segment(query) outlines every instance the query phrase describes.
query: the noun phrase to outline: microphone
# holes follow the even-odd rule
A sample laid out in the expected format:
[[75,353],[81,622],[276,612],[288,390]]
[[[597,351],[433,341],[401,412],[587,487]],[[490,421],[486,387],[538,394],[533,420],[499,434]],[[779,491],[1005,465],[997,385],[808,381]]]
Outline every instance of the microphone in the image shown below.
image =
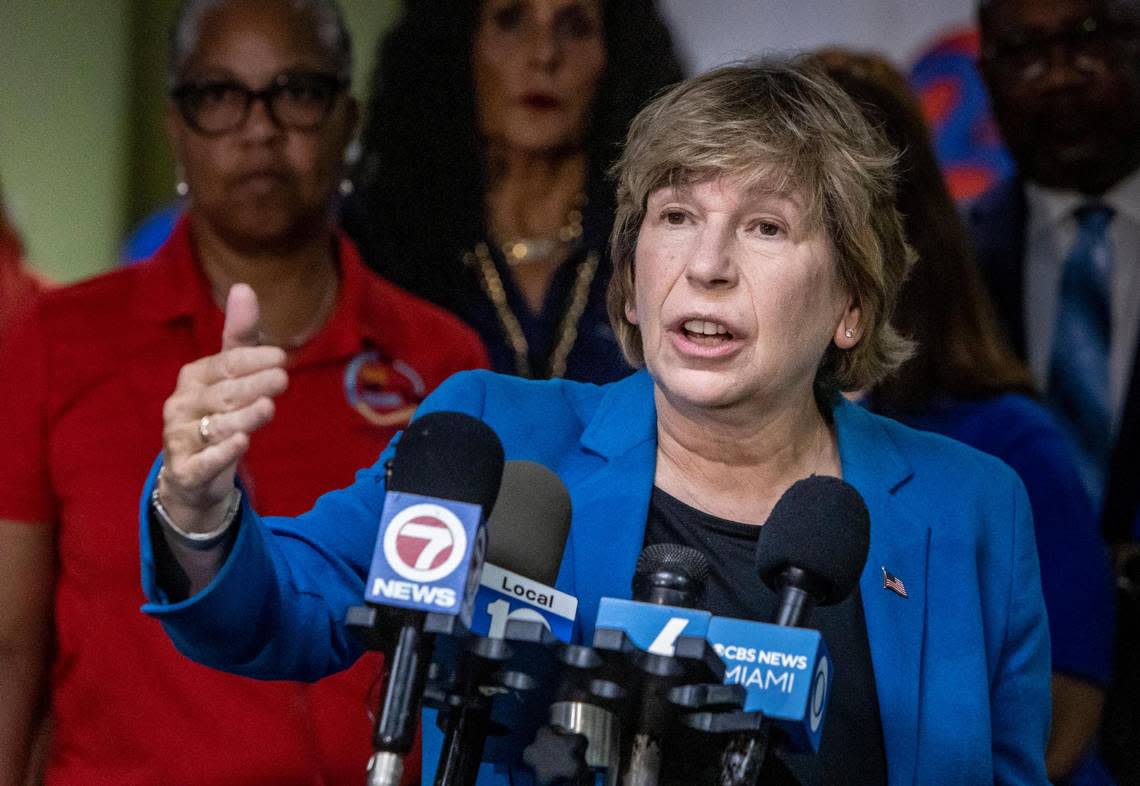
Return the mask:
[[[649,546],[639,555],[633,581],[633,594],[636,601],[653,604],[663,609],[676,607],[691,609],[697,606],[710,570],[707,559],[697,550],[676,544],[663,543]],[[632,786],[655,786],[658,780],[661,762],[660,741],[657,734],[646,728],[649,724],[642,722],[634,735],[626,782]],[[673,616],[655,640],[646,648],[653,654],[674,655],[676,642],[686,626],[677,625]]]
[[783,626],[800,626],[805,624],[815,605],[825,606],[839,603],[851,593],[858,582],[867,558],[870,538],[870,519],[865,503],[857,490],[841,479],[829,476],[812,475],[793,484],[777,502],[761,530],[757,548],[757,571],[762,581],[780,597],[774,623]]
[[677,640],[682,636],[704,638],[712,616],[710,612],[696,608],[709,572],[708,562],[698,550],[676,544],[653,544],[642,551],[637,560],[633,582],[634,601],[607,597],[600,600],[595,626],[595,642],[607,636],[607,631],[621,631],[639,649],[654,655],[673,657]]
[[[826,646],[818,630],[803,629],[816,605],[825,606],[842,602],[855,588],[867,559],[870,535],[869,513],[859,492],[839,478],[814,475],[794,483],[777,502],[760,532],[757,548],[758,575],[779,597],[773,624],[718,618],[711,620],[707,637],[726,664],[726,680],[744,684],[747,694],[745,711],[761,711],[785,736],[794,750],[817,752],[833,674]],[[722,760],[720,785],[756,784],[768,745],[755,735],[736,735],[726,748]]]
[[[571,517],[570,496],[559,478],[546,467],[531,461],[510,461],[505,464],[494,510],[487,522],[489,545],[476,597],[469,631],[479,636],[502,640],[509,620],[538,621],[565,642],[570,638],[578,600],[552,587],[555,581],[565,548]],[[459,655],[457,680],[460,684],[448,710],[443,747],[436,772],[436,785],[474,784],[491,724],[491,700],[481,692],[481,676],[477,658],[468,663]]]
[[[622,631],[636,647],[652,655],[672,658],[676,653],[677,640],[682,636],[704,638],[712,614],[697,608],[710,569],[706,558],[697,550],[676,544],[663,543],[649,546],[638,556],[633,583],[634,601],[604,598],[599,605],[596,627],[604,640],[608,630]],[[635,726],[628,766],[623,782],[629,786],[654,786],[658,780],[661,762],[659,718],[664,697],[651,687],[645,696]]]
[[508,622],[514,620],[539,622],[561,641],[570,642],[577,609],[577,599],[553,587],[561,564],[571,521],[571,504],[569,494],[558,476],[543,465],[529,461],[507,461],[494,511],[487,523],[489,542],[487,556],[475,601],[475,608],[470,628],[473,633],[491,638],[503,638]]
[[635,600],[662,606],[670,605],[688,608],[698,607],[710,569],[707,559],[697,550],[676,544],[661,543],[646,547],[638,557],[632,587]]
[[467,624],[471,619],[475,591],[486,549],[487,534],[482,522],[494,505],[503,473],[503,448],[496,434],[485,424],[471,416],[453,412],[435,412],[414,420],[402,434],[389,467],[385,498],[374,555],[366,584],[365,599],[371,606],[350,608],[348,623],[372,643],[378,631],[396,629],[395,635],[382,635],[388,677],[373,736],[374,754],[368,765],[368,786],[397,786],[403,769],[403,759],[412,746],[432,648],[432,636],[423,631],[425,615],[432,613],[457,616]]

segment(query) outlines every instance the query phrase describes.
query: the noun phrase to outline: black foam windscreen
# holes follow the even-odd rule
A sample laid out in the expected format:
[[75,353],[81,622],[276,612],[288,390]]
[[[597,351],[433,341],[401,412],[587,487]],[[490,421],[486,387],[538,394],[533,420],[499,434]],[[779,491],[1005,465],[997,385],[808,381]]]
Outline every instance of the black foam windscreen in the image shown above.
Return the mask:
[[488,562],[548,586],[554,585],[563,556],[571,520],[571,503],[569,493],[557,475],[543,465],[530,461],[512,460],[505,464],[494,512],[488,522]]
[[491,428],[476,418],[459,412],[433,412],[414,420],[404,431],[397,445],[388,484],[388,490],[405,492],[480,505],[486,517],[495,504],[503,472],[504,453],[500,440]]
[[777,502],[761,529],[757,547],[757,568],[761,579],[776,592],[780,591],[781,573],[790,566],[805,571],[825,587],[824,593],[815,600],[820,605],[831,605],[839,602],[849,595],[858,581],[867,559],[870,535],[869,513],[859,492],[843,480],[828,476],[814,475],[794,483]]

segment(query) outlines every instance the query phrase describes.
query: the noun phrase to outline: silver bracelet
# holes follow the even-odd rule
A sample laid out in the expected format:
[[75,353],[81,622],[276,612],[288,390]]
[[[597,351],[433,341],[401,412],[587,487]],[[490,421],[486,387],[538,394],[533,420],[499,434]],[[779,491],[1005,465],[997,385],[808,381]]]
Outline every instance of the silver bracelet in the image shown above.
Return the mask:
[[151,509],[162,526],[182,545],[194,550],[203,551],[211,549],[218,545],[224,540],[240,511],[242,495],[239,489],[234,489],[222,523],[212,531],[201,533],[184,531],[174,523],[161,501],[157,484],[150,497]]

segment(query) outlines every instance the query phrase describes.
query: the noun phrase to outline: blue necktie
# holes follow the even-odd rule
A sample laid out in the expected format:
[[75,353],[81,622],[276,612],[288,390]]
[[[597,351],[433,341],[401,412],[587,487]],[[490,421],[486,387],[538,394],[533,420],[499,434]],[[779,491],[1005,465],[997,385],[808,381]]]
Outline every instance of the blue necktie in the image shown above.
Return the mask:
[[1109,292],[1111,249],[1107,229],[1113,215],[1112,208],[1098,204],[1081,206],[1075,212],[1078,225],[1077,238],[1065,263],[1060,289],[1049,380],[1049,399],[1064,421],[1077,448],[1079,468],[1085,485],[1098,508],[1103,496],[1107,464],[1111,442],[1111,422],[1108,397],[1109,381],[1110,303]]

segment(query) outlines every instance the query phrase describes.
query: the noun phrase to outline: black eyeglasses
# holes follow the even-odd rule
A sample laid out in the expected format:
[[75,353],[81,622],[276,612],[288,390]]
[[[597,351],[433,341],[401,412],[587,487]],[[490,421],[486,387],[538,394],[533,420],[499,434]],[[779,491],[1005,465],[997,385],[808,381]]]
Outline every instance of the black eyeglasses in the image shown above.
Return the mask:
[[231,80],[208,80],[180,83],[171,92],[171,96],[186,123],[197,132],[211,136],[229,133],[242,127],[248,118],[253,103],[257,100],[264,101],[270,118],[278,128],[306,131],[314,130],[326,121],[339,94],[349,86],[349,79],[318,72],[287,72],[279,75],[264,89],[254,90],[239,82]]
[[1069,29],[1041,35],[1027,34],[1001,37],[983,50],[983,57],[1006,74],[1022,81],[1033,81],[1046,74],[1053,47],[1062,46],[1069,63],[1078,70],[1087,73],[1096,73],[1108,67],[1114,56],[1122,32],[1105,20],[1090,16]]

